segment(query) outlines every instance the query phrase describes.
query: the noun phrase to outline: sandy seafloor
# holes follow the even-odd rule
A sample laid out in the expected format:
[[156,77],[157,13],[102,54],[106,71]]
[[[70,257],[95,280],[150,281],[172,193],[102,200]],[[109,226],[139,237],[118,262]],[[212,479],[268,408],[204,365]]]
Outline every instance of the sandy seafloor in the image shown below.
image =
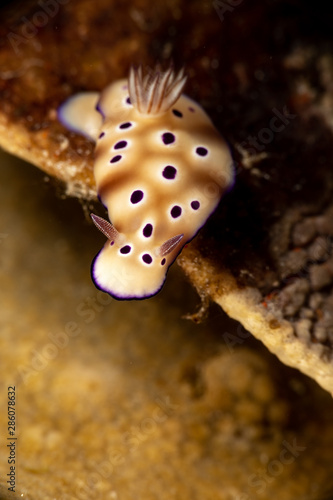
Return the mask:
[[[104,242],[86,215],[92,207],[80,205],[78,201],[64,197],[61,188],[32,166],[0,152],[0,490],[0,498],[53,499],[177,500],[332,499],[333,445],[333,403],[331,397],[308,378],[284,366],[259,343],[226,317],[217,306],[211,307],[208,319],[199,326],[181,317],[195,310],[200,301],[175,263],[170,271],[165,287],[155,298],[142,301],[119,302],[96,290],[90,279],[90,262]],[[8,493],[6,483],[8,471],[7,389],[15,385],[16,400],[15,457],[15,493]]]

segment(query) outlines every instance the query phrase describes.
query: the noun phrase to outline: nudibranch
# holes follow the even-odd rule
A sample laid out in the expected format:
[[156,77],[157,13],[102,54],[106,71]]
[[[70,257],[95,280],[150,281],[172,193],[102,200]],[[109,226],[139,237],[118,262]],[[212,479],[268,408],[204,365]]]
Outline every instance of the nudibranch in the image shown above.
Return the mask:
[[176,74],[171,67],[165,72],[157,68],[145,77],[141,67],[131,68],[128,80],[122,79],[111,84],[101,92],[84,92],[74,95],[61,105],[58,115],[60,120],[66,127],[83,135],[96,142],[94,172],[99,199],[107,209],[110,222],[91,213],[93,221],[99,230],[107,237],[107,241],[92,263],[92,277],[96,287],[119,299],[138,299],[150,297],[158,292],[163,285],[167,271],[185,244],[192,239],[218,205],[222,196],[231,186],[233,179],[232,159],[228,146],[200,105],[182,93],[186,80],[183,70]]

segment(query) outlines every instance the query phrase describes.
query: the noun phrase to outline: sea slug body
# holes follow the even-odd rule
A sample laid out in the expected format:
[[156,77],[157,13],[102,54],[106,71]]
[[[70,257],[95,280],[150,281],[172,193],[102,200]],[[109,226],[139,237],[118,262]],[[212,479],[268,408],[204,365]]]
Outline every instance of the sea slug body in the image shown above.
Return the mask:
[[84,92],[71,97],[60,106],[58,114],[60,121],[68,128],[84,135],[96,142],[94,172],[99,198],[107,209],[110,222],[96,215],[91,215],[96,226],[107,237],[107,241],[92,263],[92,278],[98,288],[119,299],[138,299],[150,297],[158,292],[163,285],[168,269],[186,243],[193,238],[217,206],[222,196],[231,186],[233,179],[232,160],[228,146],[200,105],[182,93],[186,80],[182,70],[177,74],[170,68],[164,72],[158,68],[144,77],[140,66],[137,70],[131,67],[129,78],[114,82],[101,92]]

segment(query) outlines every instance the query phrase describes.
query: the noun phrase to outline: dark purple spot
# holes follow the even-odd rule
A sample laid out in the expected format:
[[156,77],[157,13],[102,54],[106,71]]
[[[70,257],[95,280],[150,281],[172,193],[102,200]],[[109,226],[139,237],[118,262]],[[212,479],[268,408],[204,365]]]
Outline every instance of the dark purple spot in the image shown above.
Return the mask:
[[198,210],[200,206],[200,202],[195,200],[196,201],[192,201],[191,204],[191,208],[194,210]]
[[117,155],[113,157],[110,161],[110,163],[115,163],[119,161],[122,157],[121,155]]
[[127,254],[131,251],[131,247],[128,245],[126,245],[120,249],[120,253],[123,254]]
[[171,132],[167,132],[162,135],[162,139],[164,144],[167,145],[172,143],[175,142],[175,138],[174,134],[170,133]]
[[153,227],[151,224],[146,224],[146,225],[143,230],[143,235],[148,238],[149,237],[152,235]]
[[100,139],[105,135],[105,132],[101,132],[99,136],[99,140]]
[[197,147],[196,149],[196,153],[200,156],[206,156],[208,154],[208,150],[206,148],[202,147]]
[[129,96],[128,98],[127,96],[126,103],[131,104],[131,100]]
[[191,107],[187,108],[190,110],[188,111],[195,112],[195,109]]
[[176,205],[171,209],[171,215],[173,218],[177,218],[181,215],[182,211],[181,207],[180,207]]
[[176,176],[177,171],[176,168],[170,165],[169,165],[165,167],[162,173],[163,177],[170,180],[170,179],[174,179]]
[[179,110],[173,109],[172,111],[174,115],[180,118],[184,117],[183,116],[183,115]]
[[166,260],[164,257],[161,262],[162,267],[164,264],[165,266]]
[[114,241],[113,240],[110,242],[110,246],[113,246],[114,245]]
[[126,129],[132,126],[132,123],[128,122],[124,122],[126,123],[122,123],[119,127],[121,129]]
[[151,255],[147,254],[145,254],[142,256],[142,260],[147,264],[151,264],[153,259],[152,259]]
[[126,147],[127,145],[127,141],[123,140],[118,142],[114,145],[114,149],[121,149]]
[[131,196],[130,200],[132,204],[135,204],[141,201],[144,195],[144,193],[140,190],[135,190],[131,195]]

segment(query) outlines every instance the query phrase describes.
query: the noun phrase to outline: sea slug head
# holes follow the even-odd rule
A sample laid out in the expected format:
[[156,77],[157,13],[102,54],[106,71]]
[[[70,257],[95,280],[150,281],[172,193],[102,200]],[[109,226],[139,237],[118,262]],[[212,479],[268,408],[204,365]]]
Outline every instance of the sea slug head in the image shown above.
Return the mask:
[[98,228],[108,239],[104,246],[94,259],[91,270],[93,281],[98,288],[118,299],[142,299],[155,295],[163,286],[168,268],[182,247],[183,239],[183,234],[176,235],[158,246],[139,240],[132,234],[132,238],[118,232],[111,223],[91,213],[92,219]]

